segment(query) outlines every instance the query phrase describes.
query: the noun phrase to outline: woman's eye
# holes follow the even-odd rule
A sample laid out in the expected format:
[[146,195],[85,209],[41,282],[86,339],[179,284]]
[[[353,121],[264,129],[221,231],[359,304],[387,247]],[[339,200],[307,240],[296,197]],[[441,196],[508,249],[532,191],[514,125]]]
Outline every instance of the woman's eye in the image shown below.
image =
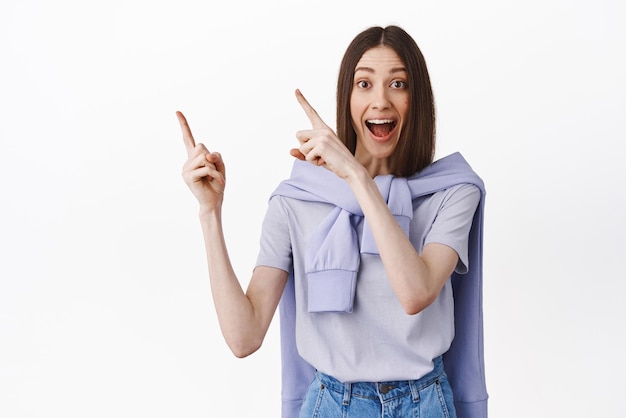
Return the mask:
[[369,87],[369,82],[362,80],[357,82],[357,86],[361,88],[365,88]]
[[407,87],[407,86],[406,82],[400,80],[396,80],[391,83],[391,87],[398,89],[403,89]]

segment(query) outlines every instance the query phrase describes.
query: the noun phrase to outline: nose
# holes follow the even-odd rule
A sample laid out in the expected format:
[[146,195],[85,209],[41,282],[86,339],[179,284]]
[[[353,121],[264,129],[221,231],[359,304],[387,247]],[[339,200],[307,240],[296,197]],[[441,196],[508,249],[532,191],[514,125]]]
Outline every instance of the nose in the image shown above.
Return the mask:
[[387,95],[388,94],[387,89],[383,86],[378,86],[373,89],[372,104],[372,108],[378,110],[388,109],[390,103],[389,99]]

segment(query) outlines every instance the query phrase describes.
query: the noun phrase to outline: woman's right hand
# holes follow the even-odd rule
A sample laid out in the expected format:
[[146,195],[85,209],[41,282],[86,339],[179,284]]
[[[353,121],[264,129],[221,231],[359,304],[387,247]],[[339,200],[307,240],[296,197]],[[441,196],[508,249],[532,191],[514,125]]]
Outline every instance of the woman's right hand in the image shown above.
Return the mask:
[[225,187],[225,167],[221,155],[216,152],[211,152],[201,143],[196,144],[186,119],[182,113],[177,110],[176,114],[182,131],[183,141],[187,150],[188,158],[183,167],[182,177],[198,201],[201,207],[208,210],[218,208],[222,204]]

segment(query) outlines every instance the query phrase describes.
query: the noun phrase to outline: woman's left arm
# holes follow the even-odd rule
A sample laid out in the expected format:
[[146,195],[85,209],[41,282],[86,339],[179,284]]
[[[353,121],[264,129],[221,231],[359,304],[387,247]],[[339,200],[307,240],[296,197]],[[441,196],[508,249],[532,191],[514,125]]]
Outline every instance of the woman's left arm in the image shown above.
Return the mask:
[[437,297],[446,281],[450,276],[458,261],[458,255],[454,249],[442,244],[432,243],[425,245],[420,256],[390,211],[377,186],[364,166],[358,162],[333,131],[321,118],[300,92],[296,90],[296,96],[312,125],[312,129],[300,131],[296,134],[301,146],[291,150],[291,155],[295,157],[329,169],[349,184],[368,222],[392,287],[407,314],[416,314],[430,305]]
[[458,260],[458,255],[456,251],[447,245],[436,243],[429,243],[425,245],[420,256],[415,248],[390,211],[380,193],[376,184],[364,169],[361,173],[356,172],[353,177],[346,179],[350,185],[368,222],[391,285],[406,313],[410,315],[418,313],[427,307],[436,299],[444,285],[454,270]]

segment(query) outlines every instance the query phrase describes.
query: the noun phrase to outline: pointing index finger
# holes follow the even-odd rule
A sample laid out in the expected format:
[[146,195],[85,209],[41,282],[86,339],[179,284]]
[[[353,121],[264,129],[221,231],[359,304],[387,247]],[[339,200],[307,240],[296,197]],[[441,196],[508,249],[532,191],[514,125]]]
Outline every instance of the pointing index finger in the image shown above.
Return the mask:
[[191,155],[194,149],[196,144],[189,126],[187,121],[184,115],[178,110],[176,113],[181,129],[183,137],[183,141],[187,150],[188,154]]
[[307,100],[303,95],[299,89],[296,89],[296,97],[301,106],[305,112],[312,125],[313,129],[328,128],[328,127],[325,123],[321,118],[315,109],[311,106]]

